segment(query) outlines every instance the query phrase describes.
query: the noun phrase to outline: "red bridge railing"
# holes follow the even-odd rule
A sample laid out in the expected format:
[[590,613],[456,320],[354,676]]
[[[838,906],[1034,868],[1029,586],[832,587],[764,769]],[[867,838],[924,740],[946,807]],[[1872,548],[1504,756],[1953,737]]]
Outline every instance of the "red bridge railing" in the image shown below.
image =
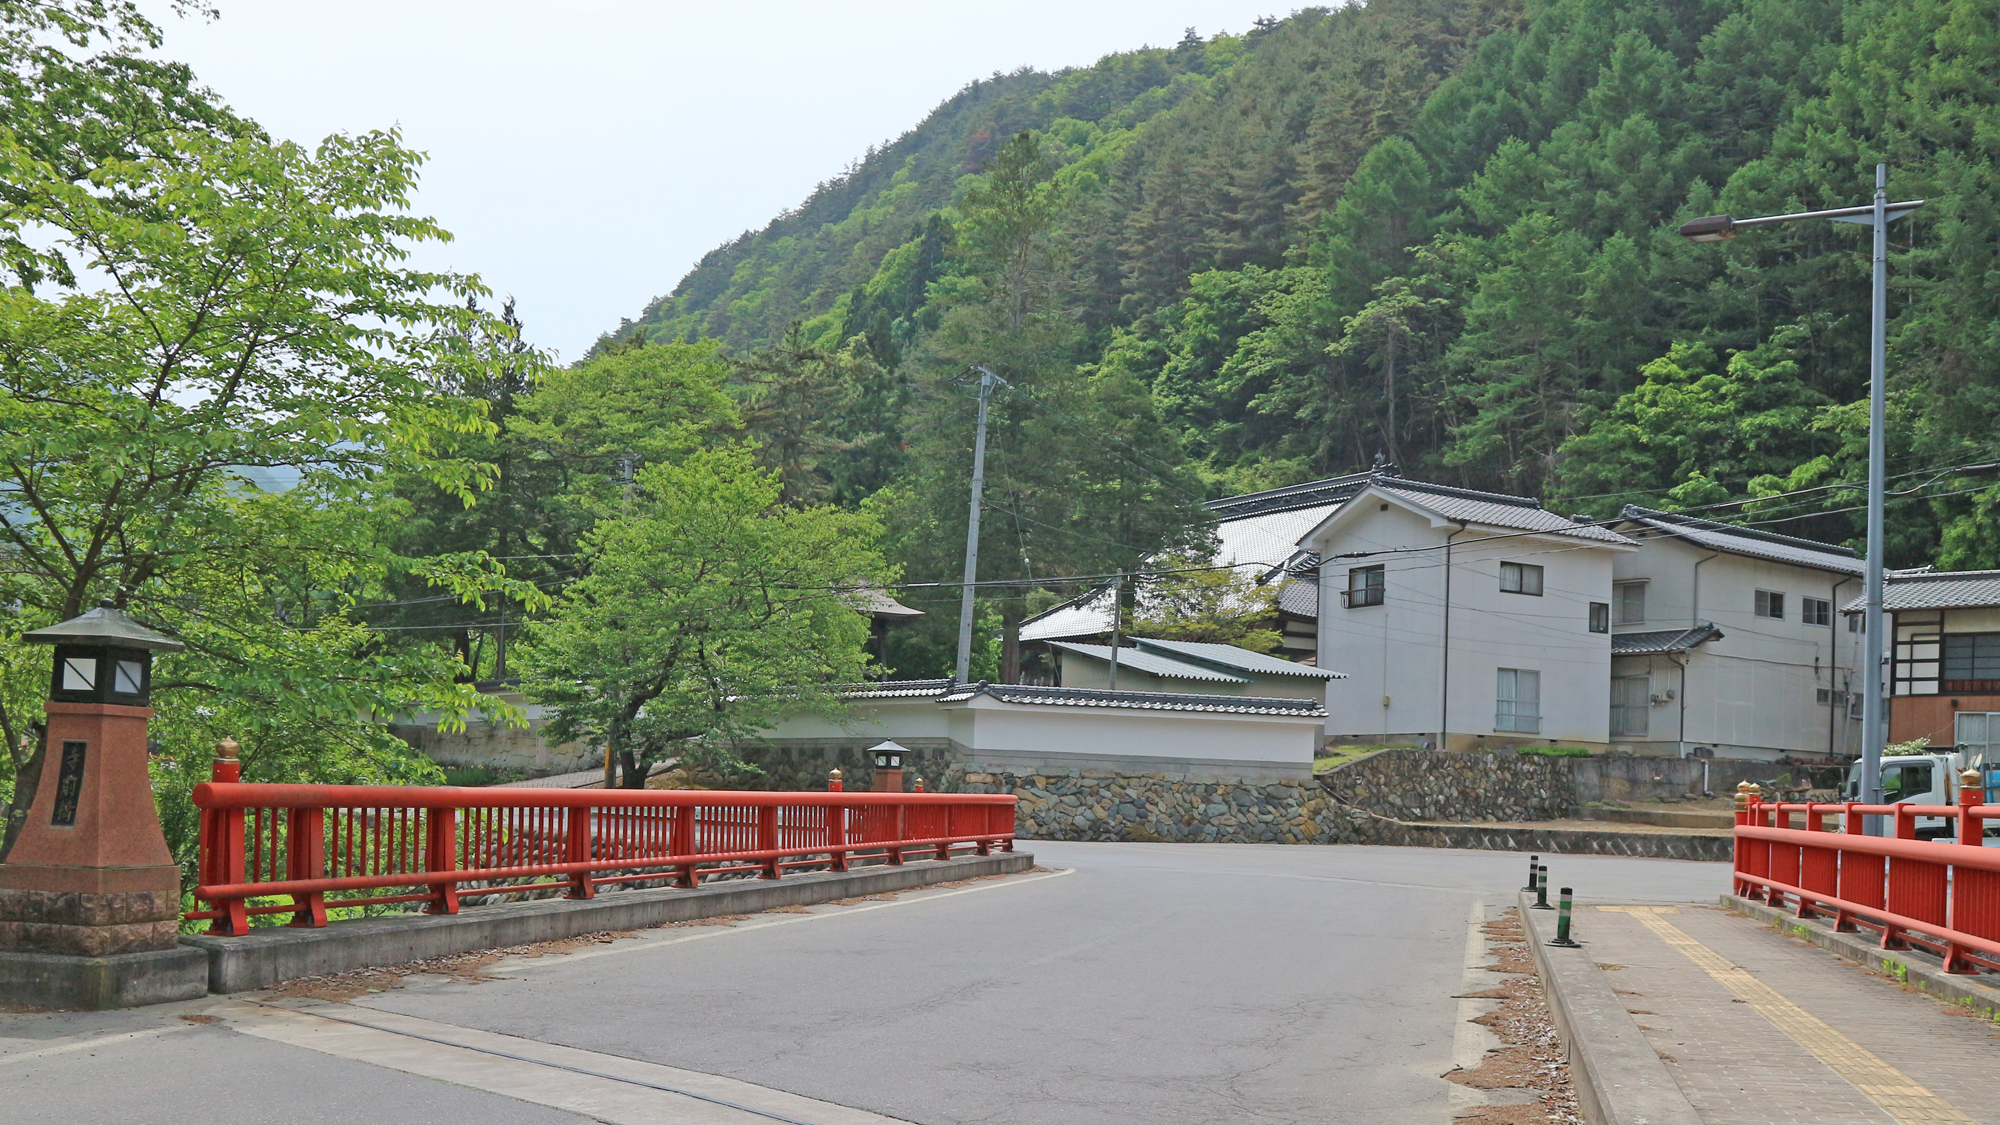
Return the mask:
[[[2000,818],[2000,806],[1982,805],[1983,790],[1969,785],[1961,790],[1960,804],[1946,806],[1764,803],[1755,799],[1737,813],[1734,854],[1735,893],[1779,908],[1795,902],[1798,917],[1832,914],[1836,929],[1853,933],[1863,926],[1880,932],[1882,949],[1928,948],[1942,956],[1947,973],[1975,973],[1979,967],[2000,970],[2000,848],[1982,847],[1984,820]],[[1945,818],[1955,830],[1951,841],[1917,840],[1917,818]],[[1894,836],[1875,837],[1862,834],[1864,815],[1893,817]]]
[[[328,909],[423,901],[427,913],[457,913],[461,897],[561,891],[569,898],[590,899],[600,886],[649,881],[692,887],[705,878],[752,873],[771,880],[800,867],[841,871],[862,862],[901,864],[912,851],[947,859],[956,848],[984,854],[1013,848],[1016,797],[1006,795],[537,789],[256,784],[221,781],[196,785],[192,800],[201,813],[198,897],[209,905],[184,916],[212,920],[211,934],[246,934],[251,914],[291,914],[290,925],[324,926]],[[274,897],[289,901],[256,904],[249,900]]]

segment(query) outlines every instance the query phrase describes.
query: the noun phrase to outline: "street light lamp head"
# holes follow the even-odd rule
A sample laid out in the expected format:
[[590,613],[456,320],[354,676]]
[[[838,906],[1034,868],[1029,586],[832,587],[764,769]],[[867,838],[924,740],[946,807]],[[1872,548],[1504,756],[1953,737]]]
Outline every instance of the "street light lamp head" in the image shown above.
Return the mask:
[[1714,215],[1695,219],[1682,225],[1679,233],[1691,241],[1700,243],[1728,241],[1736,236],[1733,217],[1726,215]]

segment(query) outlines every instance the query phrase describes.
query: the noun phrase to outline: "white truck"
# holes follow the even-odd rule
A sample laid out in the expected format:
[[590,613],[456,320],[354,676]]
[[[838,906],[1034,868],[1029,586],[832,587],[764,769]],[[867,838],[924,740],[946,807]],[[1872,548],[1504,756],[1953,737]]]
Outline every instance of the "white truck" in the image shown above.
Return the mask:
[[[1980,771],[1987,805],[2000,804],[2000,764],[1989,766],[1979,760],[1986,756],[1963,746],[1951,752],[1920,747],[1916,752],[1885,753],[1881,761],[1881,780],[1884,804],[1957,805],[1961,775],[1968,767]],[[1917,817],[1916,834],[1920,840],[1955,837],[1955,822],[1942,817]],[[1861,765],[1857,762],[1849,771],[1842,796],[1844,800],[1861,801]],[[2000,823],[1988,821],[1984,830],[1988,846],[2000,845]]]

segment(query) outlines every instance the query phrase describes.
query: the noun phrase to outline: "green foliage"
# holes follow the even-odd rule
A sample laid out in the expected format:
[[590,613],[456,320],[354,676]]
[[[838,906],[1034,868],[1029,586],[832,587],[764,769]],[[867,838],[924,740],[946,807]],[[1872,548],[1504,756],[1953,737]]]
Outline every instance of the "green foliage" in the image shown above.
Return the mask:
[[1170,572],[1147,581],[1128,632],[1133,636],[1196,642],[1229,644],[1259,653],[1274,652],[1283,639],[1276,628],[1278,586],[1274,583],[1260,586],[1253,577],[1233,569],[1194,569],[1204,566],[1206,558],[1171,556],[1156,561],[1153,565]]
[[[271,140],[195,87],[185,68],[138,58],[157,34],[128,4],[0,4],[0,288],[0,605],[0,727],[8,747],[5,782],[32,788],[40,770],[44,649],[22,647],[18,636],[109,599],[188,644],[154,669],[158,797],[176,854],[186,860],[194,843],[186,787],[205,775],[212,741],[229,734],[243,743],[245,777],[260,780],[364,781],[432,778],[436,771],[388,732],[389,717],[420,709],[458,717],[477,704],[449,652],[366,629],[352,612],[401,574],[458,600],[512,587],[505,573],[482,558],[398,554],[379,535],[378,503],[388,479],[414,480],[465,503],[492,481],[491,466],[463,454],[463,444],[491,433],[481,402],[447,389],[479,381],[492,356],[473,342],[506,331],[468,303],[482,292],[476,278],[408,268],[410,247],[448,236],[406,208],[421,158],[390,132],[332,136],[313,149]],[[51,33],[76,50],[48,48]]]
[[1733,0],[1666,6],[1630,0],[1379,0],[1262,23],[1244,36],[1108,58],[1090,71],[1017,75],[971,88],[798,211],[718,252],[632,330],[658,339],[696,324],[743,347],[775,341],[780,307],[866,344],[885,368],[934,361],[950,310],[992,297],[990,236],[965,227],[965,208],[989,209],[1011,135],[1030,132],[1048,169],[1030,216],[1068,332],[1049,335],[1075,364],[1141,382],[1211,491],[1264,487],[1362,467],[1382,453],[1416,474],[1604,511],[1626,499],[1669,508],[1713,503],[1789,531],[1838,540],[1858,533],[1850,484],[1865,471],[1859,416],[1867,375],[1866,229],[1832,224],[1761,229],[1724,245],[1689,245],[1675,229],[1693,215],[1774,213],[1865,200],[1877,159],[1892,164],[1895,196],[1930,199],[1892,238],[1892,468],[1917,486],[1891,506],[1894,561],[2000,566],[2000,532],[1990,471],[1952,468],[1991,462],[2000,384],[1990,280],[2000,259],[2000,176],[1986,140],[2000,125],[2000,38],[1989,0]]
[[[1073,311],[1067,253],[1052,224],[1065,193],[1035,136],[1023,133],[1006,143],[967,192],[958,227],[964,255],[960,274],[937,286],[938,323],[907,359],[916,374],[907,462],[900,479],[871,503],[887,522],[896,561],[912,576],[949,580],[960,573],[967,517],[966,485],[975,442],[977,365],[1004,378],[990,405],[979,578],[1022,584],[980,591],[1001,613],[1001,681],[1018,679],[1018,629],[1033,599],[1036,576],[1105,573],[1118,566],[1133,567],[1152,549],[1196,539],[1202,519],[1196,487],[1171,433],[1161,424],[1145,383],[1121,368],[1080,368],[1084,340]],[[948,671],[953,665],[957,615],[934,601],[936,613],[893,634],[893,665]]]
[[892,576],[877,548],[880,526],[871,516],[822,507],[786,508],[776,474],[757,468],[750,449],[730,445],[643,467],[630,494],[582,539],[591,572],[567,587],[522,657],[525,693],[550,707],[549,739],[605,747],[621,766],[625,786],[641,787],[652,763],[670,755],[717,773],[750,770],[729,752],[729,740],[757,735],[787,714],[808,710],[835,713],[840,705],[831,685],[863,678],[869,624],[853,603],[853,589],[886,585]]

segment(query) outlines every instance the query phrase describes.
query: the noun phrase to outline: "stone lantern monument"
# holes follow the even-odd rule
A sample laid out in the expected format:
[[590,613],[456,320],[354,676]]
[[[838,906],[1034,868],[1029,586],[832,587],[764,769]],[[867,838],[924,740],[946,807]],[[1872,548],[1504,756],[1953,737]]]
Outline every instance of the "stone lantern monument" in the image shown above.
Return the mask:
[[908,750],[892,740],[887,740],[871,748],[868,753],[872,756],[873,770],[871,790],[877,792],[903,792],[902,773],[903,758]]
[[61,624],[24,634],[23,640],[53,646],[46,741],[40,778],[15,840],[0,864],[0,994],[33,1006],[98,1009],[197,997],[207,992],[206,954],[178,944],[181,875],[163,839],[147,770],[151,654],[184,647],[107,604]]

